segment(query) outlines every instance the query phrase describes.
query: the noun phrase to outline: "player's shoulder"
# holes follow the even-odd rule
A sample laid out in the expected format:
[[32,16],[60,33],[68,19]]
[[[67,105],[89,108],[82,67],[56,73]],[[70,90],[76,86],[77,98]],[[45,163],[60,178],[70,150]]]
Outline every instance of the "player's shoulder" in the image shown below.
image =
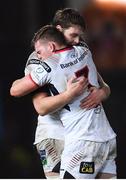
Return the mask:
[[92,54],[90,48],[89,50],[89,46],[83,41],[82,41],[75,46],[75,47],[81,51],[79,52],[85,52],[87,54]]
[[74,47],[76,50],[77,51],[81,53],[86,52],[88,53],[90,51],[88,47],[89,46],[87,46],[83,44],[79,43],[74,46]]
[[81,40],[78,44],[78,46],[85,47],[83,48],[89,49],[89,48],[86,42],[82,41]]
[[29,56],[28,59],[35,59],[33,58],[38,59],[37,57],[37,54],[34,50]]
[[40,64],[45,71],[49,73],[51,72],[51,68],[48,63],[47,63],[44,61],[40,61]]
[[27,74],[31,72],[33,70],[37,72],[38,73],[43,72],[47,72],[47,73],[51,72],[51,69],[49,65],[45,62],[39,59],[38,60],[37,53],[35,51],[31,53],[28,58],[25,68],[25,74]]
[[77,44],[73,46],[76,48],[77,46],[78,49],[82,49],[89,50],[89,48],[87,44],[84,42],[82,41]]
[[29,56],[27,61],[26,66],[34,64],[39,64],[40,62],[40,60],[39,60],[35,51],[33,51]]

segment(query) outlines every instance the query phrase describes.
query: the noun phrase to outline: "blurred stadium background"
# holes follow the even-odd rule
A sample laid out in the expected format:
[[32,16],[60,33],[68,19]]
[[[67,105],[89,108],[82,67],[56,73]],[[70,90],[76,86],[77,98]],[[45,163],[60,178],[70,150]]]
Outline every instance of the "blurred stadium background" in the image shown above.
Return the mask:
[[0,178],[44,178],[43,171],[41,167],[38,155],[35,148],[33,147],[35,127],[37,122],[36,120],[37,116],[32,105],[30,97],[16,98],[11,97],[9,93],[9,89],[13,81],[23,75],[23,71],[27,58],[31,52],[30,43],[35,31],[43,25],[50,23],[57,9],[68,7],[72,7],[78,9],[85,19],[87,27],[85,34],[85,39],[91,49],[95,63],[104,80],[111,86],[111,96],[104,104],[105,109],[109,119],[110,123],[117,134],[118,150],[117,164],[118,170],[118,178],[126,178],[125,168],[126,166],[126,144],[125,140],[126,134],[126,22],[126,1],[124,0],[70,0],[27,0],[7,0],[1,1],[0,12],[1,23],[0,34],[1,63],[0,74],[0,143]]

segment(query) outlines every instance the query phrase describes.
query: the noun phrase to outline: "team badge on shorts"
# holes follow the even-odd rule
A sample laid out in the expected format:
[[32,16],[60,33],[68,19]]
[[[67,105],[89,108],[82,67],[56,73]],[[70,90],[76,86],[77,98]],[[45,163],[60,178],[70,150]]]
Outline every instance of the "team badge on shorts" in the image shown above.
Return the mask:
[[44,150],[40,150],[40,156],[42,164],[42,165],[46,165],[47,163],[46,155],[46,151]]
[[81,161],[80,168],[79,172],[83,174],[93,174],[94,172],[94,162],[82,162]]

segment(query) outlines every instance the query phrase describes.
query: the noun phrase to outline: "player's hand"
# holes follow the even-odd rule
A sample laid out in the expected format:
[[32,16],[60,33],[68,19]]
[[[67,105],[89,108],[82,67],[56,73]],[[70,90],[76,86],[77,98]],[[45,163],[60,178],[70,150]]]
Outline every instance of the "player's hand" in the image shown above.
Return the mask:
[[95,108],[97,105],[101,103],[104,98],[104,94],[103,90],[95,87],[92,87],[89,89],[90,93],[87,97],[82,100],[81,101],[80,107],[83,109],[85,108],[88,109]]
[[68,80],[67,85],[67,92],[73,97],[75,97],[81,95],[83,92],[84,94],[84,92],[87,88],[89,83],[88,82],[87,78],[86,78],[83,76],[82,76],[78,78],[74,77],[72,77],[72,78]]

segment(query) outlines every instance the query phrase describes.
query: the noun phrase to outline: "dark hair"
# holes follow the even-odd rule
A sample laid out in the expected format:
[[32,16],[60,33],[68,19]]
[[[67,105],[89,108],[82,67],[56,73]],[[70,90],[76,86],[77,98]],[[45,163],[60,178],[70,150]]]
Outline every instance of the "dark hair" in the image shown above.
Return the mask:
[[66,39],[65,38],[62,32],[59,31],[55,26],[51,25],[47,25],[45,26],[44,26],[37,31],[34,36],[32,40],[32,45],[34,46],[35,43],[39,40],[52,41],[58,43],[60,45],[67,45]]
[[85,29],[85,22],[83,16],[81,16],[78,10],[71,8],[64,8],[66,9],[59,10],[56,12],[54,17],[52,23],[54,26],[60,25],[63,28],[68,28],[72,26],[72,25],[76,25],[80,26],[84,31]]

